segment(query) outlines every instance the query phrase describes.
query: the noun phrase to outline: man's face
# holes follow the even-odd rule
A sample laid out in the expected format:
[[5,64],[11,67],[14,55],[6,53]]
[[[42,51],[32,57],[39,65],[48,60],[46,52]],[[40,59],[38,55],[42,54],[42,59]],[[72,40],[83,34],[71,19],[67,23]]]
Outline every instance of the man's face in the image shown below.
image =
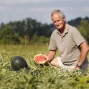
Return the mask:
[[51,17],[55,27],[60,30],[62,30],[63,27],[65,23],[65,17],[64,19],[60,17],[60,15],[59,14],[55,14]]

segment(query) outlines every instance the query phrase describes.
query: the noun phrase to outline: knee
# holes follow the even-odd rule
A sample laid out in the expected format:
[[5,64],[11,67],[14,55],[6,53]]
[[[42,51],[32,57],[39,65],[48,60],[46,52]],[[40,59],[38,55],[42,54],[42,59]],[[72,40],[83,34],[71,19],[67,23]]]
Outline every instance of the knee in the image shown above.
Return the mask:
[[51,63],[49,64],[54,65],[54,62],[52,61],[49,62]]
[[58,63],[57,59],[55,58],[49,63],[53,66],[58,67],[59,66]]

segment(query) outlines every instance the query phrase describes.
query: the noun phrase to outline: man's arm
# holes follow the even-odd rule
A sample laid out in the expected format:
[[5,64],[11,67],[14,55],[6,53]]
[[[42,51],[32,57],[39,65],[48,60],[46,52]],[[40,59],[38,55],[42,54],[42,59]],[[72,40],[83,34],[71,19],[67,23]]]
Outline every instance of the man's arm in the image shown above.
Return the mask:
[[78,62],[77,66],[81,67],[81,66],[86,58],[89,50],[89,47],[87,43],[85,42],[81,44],[80,47],[81,51],[80,49],[81,53],[80,54],[80,58]]
[[56,54],[56,50],[50,50],[47,55],[48,59],[48,61],[50,61],[54,58]]

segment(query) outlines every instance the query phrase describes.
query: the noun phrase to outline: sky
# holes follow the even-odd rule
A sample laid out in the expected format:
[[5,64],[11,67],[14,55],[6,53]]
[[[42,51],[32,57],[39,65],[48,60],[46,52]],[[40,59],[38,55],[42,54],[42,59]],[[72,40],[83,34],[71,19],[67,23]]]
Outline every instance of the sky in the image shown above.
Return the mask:
[[36,19],[39,23],[40,22],[44,24],[45,23],[49,24],[52,23],[51,18],[51,14],[53,10],[58,9],[64,12],[64,13],[66,17],[66,21],[69,21],[77,18],[80,17],[82,18],[89,17],[89,0],[0,0],[0,23],[7,23],[11,21],[17,21],[21,20],[20,21],[25,19],[28,18]]

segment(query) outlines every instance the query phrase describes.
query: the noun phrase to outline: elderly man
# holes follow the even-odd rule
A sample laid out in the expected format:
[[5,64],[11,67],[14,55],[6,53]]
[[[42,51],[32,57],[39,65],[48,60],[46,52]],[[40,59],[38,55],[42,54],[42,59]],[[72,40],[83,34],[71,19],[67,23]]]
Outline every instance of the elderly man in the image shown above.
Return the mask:
[[[60,67],[64,68],[73,69],[82,69],[84,71],[87,69],[88,65],[88,61],[87,56],[89,49],[89,47],[87,43],[80,33],[76,28],[72,26],[67,23],[66,22],[66,18],[64,14],[61,10],[54,10],[51,15],[51,18],[53,23],[56,28],[51,35],[49,46],[49,51],[47,55],[48,56],[48,60],[50,63],[52,65],[56,67],[60,66]],[[59,53],[60,53],[60,57],[55,57],[57,49],[58,49]]]

